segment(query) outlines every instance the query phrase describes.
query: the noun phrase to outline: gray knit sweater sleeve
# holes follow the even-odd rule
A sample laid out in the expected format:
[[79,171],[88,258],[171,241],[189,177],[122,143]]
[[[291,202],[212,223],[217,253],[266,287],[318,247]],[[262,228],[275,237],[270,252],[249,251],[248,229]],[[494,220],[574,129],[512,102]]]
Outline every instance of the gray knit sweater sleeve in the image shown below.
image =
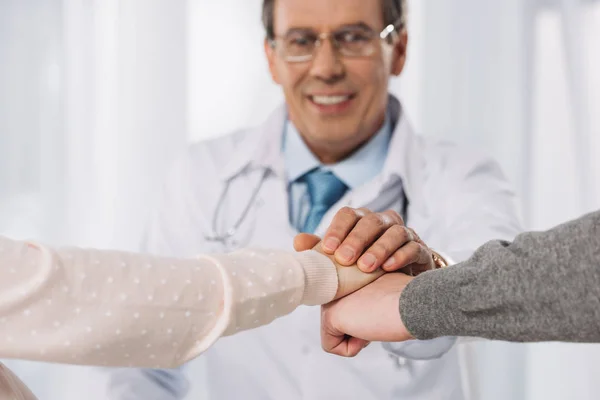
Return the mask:
[[413,280],[405,289],[400,300],[400,314],[407,328],[417,339],[429,339],[442,336],[467,336],[512,341],[551,341],[600,342],[600,212],[595,212],[546,232],[524,233],[517,237],[514,242],[493,241],[484,245],[467,261],[445,269],[425,273]]

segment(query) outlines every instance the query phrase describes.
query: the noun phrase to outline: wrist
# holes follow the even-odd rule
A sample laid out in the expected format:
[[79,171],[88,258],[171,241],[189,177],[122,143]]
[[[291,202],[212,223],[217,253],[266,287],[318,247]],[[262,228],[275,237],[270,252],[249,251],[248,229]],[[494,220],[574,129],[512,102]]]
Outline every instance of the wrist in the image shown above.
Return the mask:
[[371,283],[375,281],[380,277],[386,273],[380,268],[370,273],[363,272],[356,266],[347,267],[336,264],[336,269],[339,283],[337,292],[334,299],[338,299],[344,297],[361,289]]
[[334,266],[337,277],[337,290],[332,300],[336,300],[355,292],[360,289],[373,282],[386,273],[380,268],[370,273],[361,271],[356,264],[349,266],[342,265],[337,262],[334,255],[325,254],[322,246],[322,242],[320,242],[312,249],[316,252],[329,259]]

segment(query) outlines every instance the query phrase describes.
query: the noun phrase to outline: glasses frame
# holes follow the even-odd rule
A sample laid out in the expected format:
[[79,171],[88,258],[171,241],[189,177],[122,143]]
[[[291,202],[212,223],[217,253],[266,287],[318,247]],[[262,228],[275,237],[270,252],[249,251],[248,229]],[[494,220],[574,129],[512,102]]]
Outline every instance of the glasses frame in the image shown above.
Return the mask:
[[[311,61],[314,57],[316,51],[322,44],[323,40],[331,40],[333,46],[341,56],[352,58],[368,57],[374,53],[376,47],[373,47],[368,53],[357,55],[359,54],[348,54],[344,53],[343,48],[332,36],[334,32],[323,32],[318,35],[312,52],[309,54],[298,56],[282,55],[281,50],[277,53],[286,61],[292,63],[299,63]],[[389,24],[378,35],[380,41],[387,40],[391,37],[392,40],[396,38],[403,25],[401,23],[397,28],[395,24]],[[274,50],[281,49],[281,47],[277,47],[277,42],[283,38],[279,37],[269,38],[269,45]]]

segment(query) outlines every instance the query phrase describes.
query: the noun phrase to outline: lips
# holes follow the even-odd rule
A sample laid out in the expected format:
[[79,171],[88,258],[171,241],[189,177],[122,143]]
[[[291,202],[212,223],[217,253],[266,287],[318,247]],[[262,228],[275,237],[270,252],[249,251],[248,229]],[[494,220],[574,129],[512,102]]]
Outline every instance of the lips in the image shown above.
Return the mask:
[[317,95],[313,96],[310,96],[313,102],[319,105],[334,105],[342,103],[350,99],[351,95]]
[[355,94],[341,94],[316,94],[307,96],[310,102],[317,110],[320,114],[331,115],[340,114],[348,110],[356,96]]

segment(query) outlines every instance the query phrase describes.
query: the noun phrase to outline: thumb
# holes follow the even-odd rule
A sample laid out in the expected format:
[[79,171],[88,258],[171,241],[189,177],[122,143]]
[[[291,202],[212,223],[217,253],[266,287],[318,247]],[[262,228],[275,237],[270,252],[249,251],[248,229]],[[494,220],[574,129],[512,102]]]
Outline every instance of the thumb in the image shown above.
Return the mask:
[[294,239],[294,249],[299,252],[312,249],[321,241],[320,237],[310,234],[302,233],[297,235]]

